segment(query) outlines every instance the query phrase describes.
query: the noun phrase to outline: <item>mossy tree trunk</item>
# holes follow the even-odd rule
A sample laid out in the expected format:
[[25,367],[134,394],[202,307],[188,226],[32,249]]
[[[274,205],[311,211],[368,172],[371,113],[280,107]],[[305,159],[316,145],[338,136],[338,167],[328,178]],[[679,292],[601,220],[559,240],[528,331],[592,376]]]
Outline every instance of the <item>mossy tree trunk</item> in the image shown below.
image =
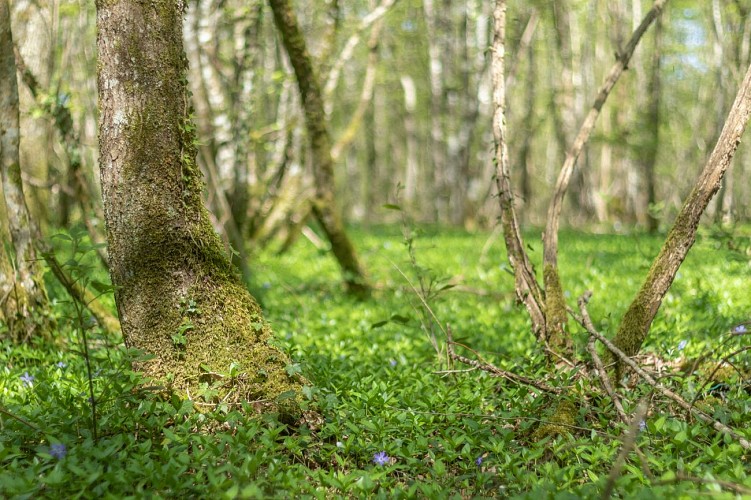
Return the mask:
[[302,380],[287,373],[288,358],[271,343],[273,333],[263,319],[258,305],[242,284],[211,225],[208,213],[201,200],[203,181],[196,163],[195,127],[191,121],[187,89],[187,64],[182,45],[182,20],[186,4],[184,0],[156,0],[147,3],[136,0],[97,1],[99,65],[98,80],[100,114],[100,167],[112,282],[117,287],[115,296],[126,344],[155,356],[140,366],[148,374],[190,397],[198,397],[200,382],[218,383],[219,397],[229,395],[229,401],[255,401],[278,408],[295,411],[297,398],[289,397],[300,389]]
[[10,19],[10,9],[8,0],[0,0],[0,170],[8,224],[15,260],[15,285],[13,291],[16,309],[15,314],[24,326],[23,332],[15,332],[17,338],[28,338],[45,328],[48,305],[48,301],[43,281],[43,270],[35,252],[34,239],[39,233],[30,215],[24,194],[20,168],[19,149],[20,130],[18,89]]
[[320,83],[295,13],[289,0],[269,0],[276,25],[294,71],[301,97],[312,158],[316,191],[316,195],[313,204],[313,212],[331,245],[334,254],[343,272],[348,291],[358,296],[367,296],[370,289],[354,247],[347,234],[340,216],[334,193],[334,176],[331,139],[329,134]]
[[710,157],[676,219],[661,250],[652,265],[645,281],[624,316],[614,340],[615,345],[629,356],[636,355],[646,337],[652,322],[658,311],[662,300],[669,289],[679,268],[695,240],[697,230],[701,217],[710,201],[719,189],[724,175],[730,164],[751,115],[751,67],[749,67],[715,147]]

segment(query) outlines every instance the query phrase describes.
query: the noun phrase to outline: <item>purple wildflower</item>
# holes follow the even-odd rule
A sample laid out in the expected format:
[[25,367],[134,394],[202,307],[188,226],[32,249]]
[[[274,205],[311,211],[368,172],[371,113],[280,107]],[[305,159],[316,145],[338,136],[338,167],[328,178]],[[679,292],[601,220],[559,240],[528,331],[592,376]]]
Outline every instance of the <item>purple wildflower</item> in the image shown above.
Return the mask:
[[647,426],[646,422],[643,420],[642,419],[639,423],[639,430],[643,432],[644,431],[646,430]]
[[482,455],[480,455],[475,461],[475,462],[477,466],[481,466],[482,464],[484,459]]
[[65,457],[67,453],[67,447],[63,444],[52,444],[50,448],[50,455],[55,458],[59,460]]
[[388,464],[390,458],[386,453],[385,451],[377,452],[374,456],[373,461],[376,465],[380,465],[382,466]]
[[391,360],[390,361],[390,366],[392,367],[396,367],[397,365],[397,361],[393,359]]
[[740,334],[747,333],[747,328],[745,324],[743,324],[736,326],[733,331],[735,332],[733,333]]
[[677,349],[680,351],[682,351],[686,346],[688,342],[687,340],[681,340],[678,345]]
[[28,386],[34,385],[33,384],[33,380],[34,382],[35,377],[31,375],[27,372],[25,372],[20,378],[23,383]]
[[57,363],[56,366],[61,369],[65,368],[68,365],[62,361],[61,361]]

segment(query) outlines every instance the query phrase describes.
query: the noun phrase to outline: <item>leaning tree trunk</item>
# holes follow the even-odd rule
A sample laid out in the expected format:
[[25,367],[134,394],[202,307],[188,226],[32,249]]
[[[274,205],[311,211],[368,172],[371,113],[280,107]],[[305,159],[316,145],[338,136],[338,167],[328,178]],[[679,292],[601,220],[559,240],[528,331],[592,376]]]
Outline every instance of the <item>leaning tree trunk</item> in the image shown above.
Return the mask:
[[297,19],[289,0],[269,0],[277,28],[295,73],[303,105],[308,138],[310,145],[316,190],[316,197],[313,204],[313,212],[330,243],[334,254],[343,272],[348,291],[358,296],[368,296],[369,286],[355,250],[346,232],[335,200],[333,162],[331,151],[331,141],[326,123],[326,117],[320,84]]
[[43,271],[35,252],[34,239],[36,231],[27,206],[22,184],[19,154],[19,102],[15,60],[10,22],[10,10],[8,0],[0,0],[0,167],[9,231],[15,256],[16,274],[15,279],[16,285],[13,291],[16,307],[16,315],[23,321],[24,327],[23,337],[28,338],[44,327],[48,302],[43,280]]
[[250,401],[296,413],[295,394],[302,381],[286,372],[289,361],[282,351],[272,345],[272,333],[257,304],[241,282],[211,224],[201,198],[203,180],[196,163],[195,127],[190,119],[186,61],[182,44],[182,19],[186,4],[184,0],[156,0],[146,3],[135,0],[97,3],[99,65],[98,78],[100,115],[100,166],[112,281],[126,343],[156,357],[139,365],[145,372],[190,397],[198,397],[202,381],[215,384],[219,394],[233,401]]
[[751,115],[751,67],[749,67],[715,147],[710,157],[676,219],[659,254],[655,259],[645,281],[624,316],[614,340],[615,345],[630,357],[637,354],[659,309],[662,300],[669,289],[679,268],[695,240],[697,230],[701,217],[710,201],[719,189],[724,175],[730,164]]

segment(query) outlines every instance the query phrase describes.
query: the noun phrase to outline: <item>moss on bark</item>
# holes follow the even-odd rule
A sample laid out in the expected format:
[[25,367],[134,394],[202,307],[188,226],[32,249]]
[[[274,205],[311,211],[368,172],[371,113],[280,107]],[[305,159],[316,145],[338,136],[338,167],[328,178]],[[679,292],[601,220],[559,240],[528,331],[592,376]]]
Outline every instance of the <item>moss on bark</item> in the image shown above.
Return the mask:
[[555,352],[567,358],[569,358],[573,352],[573,345],[569,334],[566,329],[568,318],[566,305],[557,269],[551,264],[546,264],[543,271],[543,275],[545,287],[547,341],[551,349]]
[[155,356],[139,366],[145,373],[173,389],[208,403],[227,402],[255,402],[297,417],[300,390],[305,381],[287,369],[291,361],[273,342],[273,334],[230,261],[202,203],[203,178],[196,164],[195,134],[186,86],[187,64],[182,48],[182,1],[160,0],[147,4],[135,0],[99,1],[98,7],[101,176],[107,226],[111,274],[126,344]]

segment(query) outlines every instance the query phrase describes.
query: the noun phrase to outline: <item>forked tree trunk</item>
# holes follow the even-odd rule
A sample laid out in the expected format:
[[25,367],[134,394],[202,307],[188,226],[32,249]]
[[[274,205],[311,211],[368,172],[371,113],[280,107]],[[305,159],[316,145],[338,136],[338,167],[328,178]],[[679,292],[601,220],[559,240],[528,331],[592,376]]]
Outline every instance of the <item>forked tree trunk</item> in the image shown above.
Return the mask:
[[313,205],[313,212],[331,245],[332,250],[343,272],[346,285],[349,292],[357,296],[367,296],[370,290],[365,274],[354,248],[344,228],[335,198],[333,162],[331,151],[331,140],[329,135],[320,84],[295,13],[289,0],[269,0],[277,27],[295,73],[303,105],[308,138],[310,145],[316,190],[316,195]]
[[715,147],[711,155],[681,210],[660,252],[653,263],[643,285],[625,314],[613,343],[629,356],[637,354],[659,309],[662,300],[669,289],[678,270],[695,240],[697,230],[701,217],[710,201],[719,189],[724,175],[730,164],[751,115],[751,67],[749,67]]
[[135,0],[114,2],[100,1],[97,5],[99,65],[98,74],[100,117],[100,167],[112,280],[126,344],[155,356],[139,365],[146,373],[189,397],[198,398],[201,382],[215,383],[221,397],[228,396],[230,401],[249,401],[296,413],[296,397],[291,397],[300,389],[301,379],[286,372],[289,359],[271,343],[272,333],[257,304],[241,282],[209,220],[209,215],[201,200],[203,180],[196,163],[196,139],[187,90],[187,63],[182,44],[182,20],[186,3],[182,0],[156,0],[146,3]]
[[15,314],[24,323],[23,333],[15,332],[14,336],[20,339],[30,337],[45,327],[48,301],[43,281],[43,270],[35,252],[34,239],[38,233],[27,206],[22,184],[19,153],[20,128],[19,123],[19,102],[15,60],[10,20],[10,10],[8,0],[0,0],[0,169],[8,226],[15,257],[15,285],[13,291],[16,309]]

